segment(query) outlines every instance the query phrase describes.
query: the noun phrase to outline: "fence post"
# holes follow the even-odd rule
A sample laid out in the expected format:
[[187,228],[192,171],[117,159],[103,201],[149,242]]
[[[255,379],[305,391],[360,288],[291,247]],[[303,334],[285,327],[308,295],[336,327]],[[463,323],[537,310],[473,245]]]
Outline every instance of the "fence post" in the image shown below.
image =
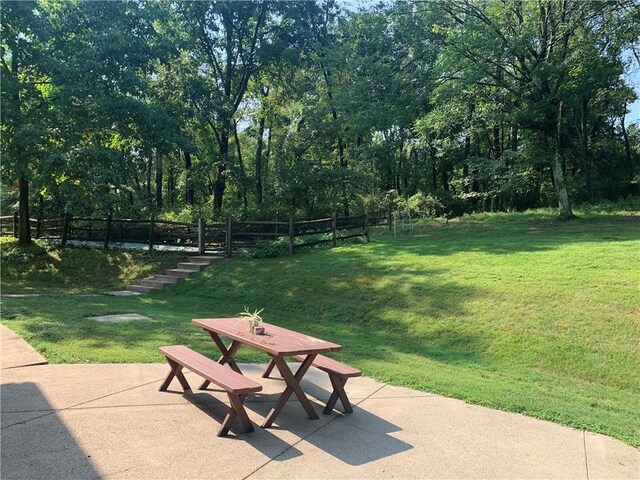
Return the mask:
[[39,214],[36,223],[36,238],[40,238],[41,234],[42,222],[42,214]]
[[225,244],[226,255],[229,259],[232,255],[232,219],[227,217],[226,221]]
[[148,243],[149,247],[149,251],[153,251],[154,239],[154,217],[153,214],[150,218],[149,238]]
[[61,244],[63,246],[65,246],[67,242],[70,226],[72,216],[68,213],[65,213],[64,219],[63,222],[63,226]]
[[18,212],[14,212],[13,217],[13,234],[14,238],[18,238],[19,224],[19,216]]
[[108,249],[111,231],[112,223],[112,214],[113,213],[109,212],[106,222],[106,228],[104,245],[104,249]]
[[332,244],[335,248],[336,244],[336,236],[337,220],[337,216],[335,212],[334,212],[332,216]]
[[368,213],[365,214],[364,223],[364,234],[366,243],[369,243],[370,241],[369,222],[370,222]]
[[391,230],[392,228],[392,222],[393,220],[393,226],[395,229],[395,223],[394,218],[392,219],[392,212],[391,208],[389,208],[387,214],[387,221],[388,229]]
[[288,247],[289,255],[293,255],[294,240],[295,228],[294,221],[293,217],[290,217],[289,222],[289,243]]
[[205,251],[205,220],[199,217],[198,222],[198,247],[199,255],[204,255]]

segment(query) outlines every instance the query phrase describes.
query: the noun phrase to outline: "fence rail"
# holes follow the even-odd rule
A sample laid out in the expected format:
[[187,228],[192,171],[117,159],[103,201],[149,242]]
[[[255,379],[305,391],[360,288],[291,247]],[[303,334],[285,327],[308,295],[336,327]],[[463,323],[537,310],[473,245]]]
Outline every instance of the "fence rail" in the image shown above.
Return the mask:
[[[63,245],[72,240],[92,242],[101,242],[105,248],[120,243],[139,243],[148,245],[150,250],[161,245],[197,248],[200,253],[213,249],[223,250],[228,257],[232,256],[234,249],[256,247],[262,242],[283,238],[288,238],[288,251],[292,254],[295,248],[331,242],[335,245],[338,240],[362,236],[369,242],[369,227],[387,222],[387,214],[377,214],[348,217],[332,217],[317,219],[296,221],[291,217],[288,222],[278,221],[235,221],[229,218],[225,223],[207,223],[202,219],[195,223],[148,219],[115,219],[110,216],[103,218],[74,217],[67,215],[62,218],[38,219],[28,219],[32,235],[37,238],[60,240]],[[0,216],[0,235],[18,237],[20,218],[17,213],[12,216]],[[306,239],[306,237],[328,234],[329,238]]]

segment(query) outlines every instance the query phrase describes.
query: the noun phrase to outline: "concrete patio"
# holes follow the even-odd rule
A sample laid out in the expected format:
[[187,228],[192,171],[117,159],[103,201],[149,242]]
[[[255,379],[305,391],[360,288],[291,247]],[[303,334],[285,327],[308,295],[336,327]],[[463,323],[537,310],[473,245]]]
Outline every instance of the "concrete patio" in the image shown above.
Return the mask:
[[[5,479],[63,479],[124,478],[149,479],[218,478],[226,479],[359,478],[493,478],[640,479],[640,451],[614,439],[514,414],[494,410],[427,393],[387,385],[365,377],[351,379],[345,387],[355,407],[352,415],[320,415],[320,420],[310,421],[299,403],[290,400],[272,428],[220,438],[215,435],[226,412],[226,394],[215,390],[183,395],[176,381],[167,393],[157,391],[169,368],[164,364],[34,365],[36,358],[27,343],[2,326],[2,400],[1,477]],[[247,400],[247,411],[257,425],[283,389],[283,380],[259,378],[266,365],[241,364],[242,371],[263,385],[263,391]],[[311,369],[303,382],[306,392],[321,400],[315,404],[321,413],[321,401],[329,397],[330,385],[325,373]],[[198,383],[198,377],[188,372],[187,377],[194,388]],[[21,346],[25,353],[24,367],[17,360]]]

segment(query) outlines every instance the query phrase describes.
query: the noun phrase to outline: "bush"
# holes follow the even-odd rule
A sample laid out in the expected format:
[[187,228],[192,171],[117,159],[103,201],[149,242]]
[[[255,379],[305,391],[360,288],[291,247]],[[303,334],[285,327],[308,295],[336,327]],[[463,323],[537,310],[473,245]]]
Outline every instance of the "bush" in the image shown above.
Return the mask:
[[425,196],[422,192],[418,192],[407,200],[406,206],[409,214],[415,217],[421,217],[425,218],[430,217],[437,217],[442,215],[447,212],[445,205],[436,197],[429,194]]

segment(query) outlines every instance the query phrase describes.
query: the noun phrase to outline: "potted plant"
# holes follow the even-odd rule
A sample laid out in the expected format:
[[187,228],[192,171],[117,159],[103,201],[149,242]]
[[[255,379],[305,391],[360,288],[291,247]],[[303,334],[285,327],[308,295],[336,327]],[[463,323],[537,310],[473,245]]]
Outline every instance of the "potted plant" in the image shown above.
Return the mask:
[[246,306],[244,311],[239,313],[239,316],[247,318],[248,321],[249,331],[251,334],[262,335],[265,333],[265,328],[259,325],[262,323],[262,318],[260,314],[264,309],[256,310],[252,313]]

